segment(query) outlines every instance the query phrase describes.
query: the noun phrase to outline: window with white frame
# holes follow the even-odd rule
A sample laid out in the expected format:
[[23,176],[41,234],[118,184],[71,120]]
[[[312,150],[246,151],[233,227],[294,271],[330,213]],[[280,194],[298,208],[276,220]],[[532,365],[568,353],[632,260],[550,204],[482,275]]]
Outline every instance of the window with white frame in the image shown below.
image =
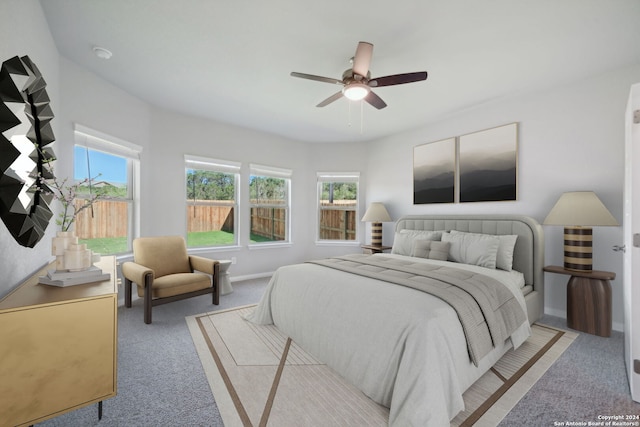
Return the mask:
[[356,240],[358,227],[358,195],[359,173],[317,173],[318,203],[318,241],[339,241],[352,242]]
[[186,188],[187,230],[187,247],[205,247],[234,246],[238,244],[237,218],[238,212],[240,163],[186,155],[185,160]]
[[86,244],[93,252],[103,254],[118,254],[130,251],[136,233],[135,226],[138,222],[137,190],[136,186],[139,179],[139,162],[142,147],[76,124],[74,131],[74,182],[79,185],[74,203],[81,205],[96,194],[101,196],[90,207],[81,211],[76,218],[74,228],[80,243]]
[[290,206],[291,170],[251,164],[249,181],[250,217],[250,244],[263,244],[277,242],[290,242]]

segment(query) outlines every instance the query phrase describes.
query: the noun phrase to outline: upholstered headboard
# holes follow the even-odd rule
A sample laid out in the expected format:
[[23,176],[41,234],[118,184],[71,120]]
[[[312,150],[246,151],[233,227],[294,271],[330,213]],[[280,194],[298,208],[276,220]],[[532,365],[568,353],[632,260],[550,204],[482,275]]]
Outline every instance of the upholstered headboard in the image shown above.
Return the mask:
[[533,291],[526,295],[530,323],[536,320],[543,314],[544,300],[544,237],[542,227],[535,219],[520,215],[426,215],[406,216],[399,219],[396,224],[396,232],[403,229],[437,231],[442,230],[448,231],[452,230],[497,235],[518,235],[514,250],[513,263],[513,268],[523,273],[526,285],[533,286]]

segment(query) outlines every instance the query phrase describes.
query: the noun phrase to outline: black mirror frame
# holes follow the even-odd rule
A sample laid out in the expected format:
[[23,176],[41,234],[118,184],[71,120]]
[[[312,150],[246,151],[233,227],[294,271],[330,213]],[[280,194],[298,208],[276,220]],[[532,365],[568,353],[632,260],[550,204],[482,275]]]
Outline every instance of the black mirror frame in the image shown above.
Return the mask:
[[[28,56],[16,56],[3,62],[0,71],[0,132],[0,217],[13,237],[20,245],[32,248],[41,240],[52,216],[49,205],[53,198],[53,194],[44,181],[53,178],[52,171],[44,165],[56,159],[52,148],[48,146],[55,140],[50,121],[54,118],[46,90],[46,83],[38,69]],[[4,134],[11,129],[21,124],[20,120],[6,103],[24,103],[24,112],[31,125],[26,136],[34,145],[34,149],[29,155],[36,165],[29,175],[35,180],[26,191],[32,195],[32,201],[28,207],[23,206],[18,197],[23,187],[28,185],[11,166],[21,153]],[[23,88],[18,88],[11,76],[13,74],[26,76],[27,80]]]

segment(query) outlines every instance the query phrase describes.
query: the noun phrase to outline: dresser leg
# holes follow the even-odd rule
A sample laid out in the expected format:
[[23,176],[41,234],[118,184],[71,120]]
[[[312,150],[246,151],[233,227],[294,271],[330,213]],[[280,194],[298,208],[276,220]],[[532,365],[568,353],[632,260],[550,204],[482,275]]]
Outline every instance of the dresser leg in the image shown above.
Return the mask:
[[100,420],[102,419],[103,409],[103,403],[104,402],[100,401],[98,403],[98,419]]

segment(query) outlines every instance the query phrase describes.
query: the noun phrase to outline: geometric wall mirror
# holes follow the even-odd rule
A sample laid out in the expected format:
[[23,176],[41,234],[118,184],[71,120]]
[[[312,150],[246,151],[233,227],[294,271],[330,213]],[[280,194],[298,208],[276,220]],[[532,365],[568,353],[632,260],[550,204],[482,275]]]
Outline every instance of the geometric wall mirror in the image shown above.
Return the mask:
[[11,234],[20,245],[27,247],[33,247],[40,241],[53,214],[49,207],[54,195],[40,177],[46,180],[53,178],[52,171],[43,164],[56,159],[50,144],[55,140],[50,122],[54,117],[46,90],[46,83],[38,69],[28,56],[21,57],[16,56],[3,62],[0,71],[0,216]]

